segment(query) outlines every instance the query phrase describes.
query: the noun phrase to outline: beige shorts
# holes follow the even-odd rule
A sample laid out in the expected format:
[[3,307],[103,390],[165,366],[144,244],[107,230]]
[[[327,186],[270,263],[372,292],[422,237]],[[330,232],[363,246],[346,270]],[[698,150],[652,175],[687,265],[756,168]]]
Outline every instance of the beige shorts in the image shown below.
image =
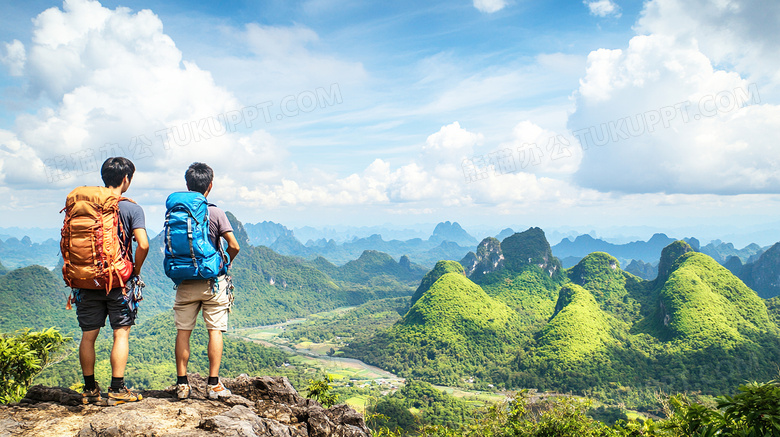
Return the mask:
[[174,319],[177,330],[194,330],[198,313],[202,309],[203,319],[208,330],[218,330],[226,332],[228,324],[228,311],[230,307],[230,303],[225,276],[220,276],[217,280],[219,289],[215,295],[212,289],[212,280],[187,280],[178,285],[174,305]]

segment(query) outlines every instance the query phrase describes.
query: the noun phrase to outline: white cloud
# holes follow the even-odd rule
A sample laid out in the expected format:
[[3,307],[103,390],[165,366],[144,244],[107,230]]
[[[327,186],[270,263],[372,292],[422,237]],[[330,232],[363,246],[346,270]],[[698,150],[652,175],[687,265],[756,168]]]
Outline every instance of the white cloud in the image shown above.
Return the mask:
[[5,43],[6,55],[0,57],[0,62],[6,65],[11,76],[22,76],[26,59],[26,53],[24,45],[18,40],[14,40],[10,43]]
[[617,4],[616,4],[610,0],[603,0],[589,1],[585,0],[584,4],[588,6],[591,15],[602,17],[610,16],[614,16],[617,18],[621,17],[620,9]]
[[473,4],[475,8],[484,13],[493,13],[498,11],[502,9],[507,6],[506,0],[473,0]]
[[[120,154],[136,161],[139,174],[136,185],[157,190],[180,189],[183,170],[194,160],[205,161],[228,179],[253,181],[273,173],[275,166],[285,159],[286,153],[269,134],[260,130],[245,132],[225,129],[227,113],[237,114],[240,124],[248,118],[237,98],[215,83],[210,73],[187,61],[182,61],[182,55],[170,38],[162,32],[162,21],[147,9],[133,14],[126,8],[110,10],[93,1],[71,0],[64,3],[64,10],[53,8],[46,10],[34,20],[33,36],[25,69],[30,84],[59,104],[53,108],[42,108],[35,114],[23,114],[17,118],[14,135],[21,144],[14,153],[25,150],[39,162],[54,163],[69,173],[53,186],[100,182],[97,168],[105,157]],[[34,172],[30,172],[27,179],[5,177],[7,183],[28,183]],[[166,144],[155,134],[167,128],[170,139]],[[41,177],[40,187],[50,187],[51,178]],[[155,178],[145,178],[144,172],[155,172]]]
[[733,68],[743,76],[753,80],[768,78],[780,85],[780,59],[777,55],[777,41],[780,41],[780,2],[757,0],[737,0],[721,1],[699,0],[652,0],[646,2],[641,16],[636,25],[637,32],[644,34],[660,34],[674,37],[682,44],[696,43],[702,53],[711,59],[715,64],[724,68]]
[[22,142],[11,132],[0,129],[0,183],[6,186],[14,186],[23,188],[28,187],[34,187],[47,179],[44,165],[41,160],[31,148]]
[[458,161],[464,157],[473,155],[475,146],[481,144],[484,139],[483,135],[470,132],[462,128],[457,121],[449,125],[444,126],[437,132],[428,137],[425,144],[422,148],[425,160],[432,160],[437,163]]
[[780,168],[774,145],[766,139],[780,136],[780,107],[764,104],[741,107],[759,101],[758,88],[735,73],[716,69],[694,44],[683,45],[671,37],[659,35],[641,35],[632,38],[626,50],[599,50],[591,53],[586,74],[575,97],[577,108],[569,120],[569,127],[586,146],[576,180],[585,186],[605,191],[734,194],[739,193],[776,192],[780,191]]

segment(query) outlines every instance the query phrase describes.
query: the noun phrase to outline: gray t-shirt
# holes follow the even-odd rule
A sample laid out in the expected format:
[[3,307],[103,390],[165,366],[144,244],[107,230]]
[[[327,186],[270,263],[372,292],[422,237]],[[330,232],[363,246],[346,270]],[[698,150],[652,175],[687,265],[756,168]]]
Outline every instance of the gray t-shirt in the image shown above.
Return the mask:
[[119,236],[124,248],[132,247],[133,235],[133,231],[136,229],[145,229],[145,217],[143,209],[135,203],[127,200],[121,200],[119,203],[119,214],[122,225],[122,229],[125,233],[120,232]]
[[208,206],[209,218],[209,238],[212,244],[215,248],[219,249],[219,237],[228,232],[233,232],[233,229],[224,211],[215,206],[210,205]]

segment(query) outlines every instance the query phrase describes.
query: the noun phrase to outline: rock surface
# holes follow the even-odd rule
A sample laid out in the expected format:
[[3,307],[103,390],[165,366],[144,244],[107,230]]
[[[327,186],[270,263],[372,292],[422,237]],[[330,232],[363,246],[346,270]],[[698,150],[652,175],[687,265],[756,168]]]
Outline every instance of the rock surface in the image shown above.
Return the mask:
[[205,395],[206,381],[196,373],[188,376],[193,390],[190,398],[182,401],[177,400],[174,391],[145,391],[143,401],[114,406],[82,405],[80,394],[68,389],[32,386],[21,403],[0,407],[0,437],[13,436],[67,436],[90,437],[119,436],[174,436],[178,437],[201,436],[237,436],[322,437],[326,436],[367,437],[370,433],[361,415],[344,404],[325,409],[317,402],[300,396],[285,377],[239,377],[234,379],[224,378],[223,383],[234,393],[231,397],[220,400],[208,400]]

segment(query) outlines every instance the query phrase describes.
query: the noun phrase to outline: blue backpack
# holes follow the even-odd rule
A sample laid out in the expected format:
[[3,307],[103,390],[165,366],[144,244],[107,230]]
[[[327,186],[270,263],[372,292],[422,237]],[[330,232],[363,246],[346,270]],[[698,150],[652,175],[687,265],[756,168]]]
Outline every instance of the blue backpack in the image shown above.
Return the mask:
[[164,273],[177,284],[184,280],[193,279],[212,279],[226,273],[229,262],[229,256],[223,252],[218,239],[218,249],[209,240],[209,222],[208,203],[204,195],[197,192],[190,191],[172,193],[166,200],[166,214],[164,230],[165,245],[164,260]]

